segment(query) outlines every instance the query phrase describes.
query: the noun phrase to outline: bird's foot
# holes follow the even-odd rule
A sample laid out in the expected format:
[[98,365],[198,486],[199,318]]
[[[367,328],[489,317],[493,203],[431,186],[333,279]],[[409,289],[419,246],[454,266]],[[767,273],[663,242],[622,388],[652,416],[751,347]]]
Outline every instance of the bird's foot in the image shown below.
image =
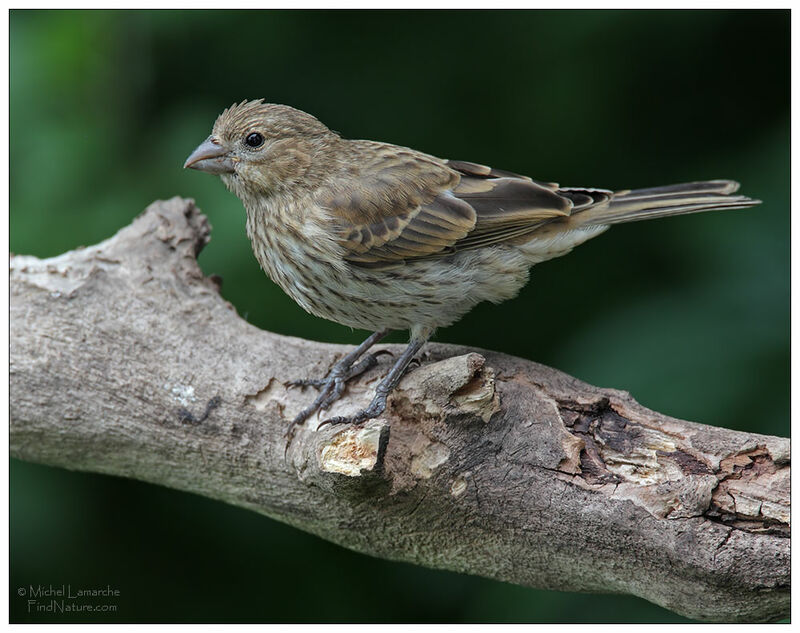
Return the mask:
[[379,416],[385,411],[388,396],[397,385],[413,361],[414,356],[425,341],[412,340],[404,352],[386,376],[376,388],[375,396],[368,407],[354,414],[346,416],[338,416],[327,419],[320,423],[318,429],[327,424],[358,424]]
[[319,389],[325,386],[328,379],[324,378],[322,379],[298,379],[290,381],[285,385],[290,388],[295,387],[299,387],[303,388],[308,387],[313,387]]
[[[302,380],[291,383],[300,386],[315,386],[321,390],[314,402],[298,414],[287,429],[286,436],[291,438],[294,427],[300,424],[316,411],[327,408],[343,394],[348,380],[361,374],[377,364],[377,356],[383,353],[391,353],[384,350],[367,355],[359,363],[354,362],[362,356],[367,349],[385,335],[387,331],[381,331],[373,334],[357,348],[336,363],[327,377],[321,381]],[[399,382],[411,363],[415,355],[424,343],[424,339],[412,339],[403,353],[396,361],[388,373],[376,388],[375,396],[368,407],[352,415],[346,416],[337,416],[323,421],[317,428],[327,424],[357,424],[381,415],[385,410],[388,396]]]
[[336,397],[330,398],[327,406],[321,404],[319,409],[326,409],[343,393],[346,382],[364,373],[377,365],[377,357],[383,354],[392,355],[389,350],[380,350],[369,354],[356,364],[343,364],[342,361],[336,364],[325,378],[317,379],[296,379],[286,383],[287,387],[312,387],[327,393],[332,382]]
[[354,364],[356,359],[349,355],[337,362],[326,377],[322,379],[300,379],[289,382],[287,386],[291,387],[298,386],[302,388],[309,386],[316,388],[320,392],[316,399],[296,416],[286,431],[287,436],[296,425],[302,424],[305,420],[319,410],[326,410],[343,395],[348,381],[361,375],[377,365],[379,355],[392,353],[387,350],[380,350],[366,355],[363,359]]
[[334,385],[328,396],[320,403],[318,408],[321,410],[326,410],[343,395],[348,381],[361,375],[376,366],[378,362],[378,356],[383,354],[392,355],[388,350],[381,350],[369,354],[356,364],[349,368],[347,372],[343,377],[334,379]]
[[346,416],[337,416],[322,421],[318,427],[318,429],[325,425],[352,424],[358,424],[377,417],[383,413],[386,407],[388,392],[383,394],[378,393],[368,407],[354,414]]

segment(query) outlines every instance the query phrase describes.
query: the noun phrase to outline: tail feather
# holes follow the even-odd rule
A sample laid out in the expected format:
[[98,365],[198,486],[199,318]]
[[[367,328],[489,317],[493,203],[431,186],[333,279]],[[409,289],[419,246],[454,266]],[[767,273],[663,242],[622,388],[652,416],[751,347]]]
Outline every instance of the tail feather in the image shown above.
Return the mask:
[[588,209],[578,215],[583,226],[609,225],[713,210],[747,208],[761,203],[757,200],[740,195],[731,195],[739,189],[738,182],[727,180],[714,180],[616,192],[608,204]]

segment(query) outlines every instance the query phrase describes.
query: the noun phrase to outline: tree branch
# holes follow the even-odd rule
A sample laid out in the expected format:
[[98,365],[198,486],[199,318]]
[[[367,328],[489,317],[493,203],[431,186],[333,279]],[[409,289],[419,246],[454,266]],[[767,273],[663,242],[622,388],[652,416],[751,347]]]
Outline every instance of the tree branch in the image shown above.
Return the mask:
[[[197,266],[196,256],[209,239],[209,225],[190,200],[158,201],[110,240],[47,260],[18,255],[11,259],[11,453],[18,458],[67,468],[125,476],[190,491],[257,511],[358,551],[382,557],[485,576],[526,586],[573,591],[633,593],[688,617],[714,621],[767,621],[789,616],[789,440],[727,430],[669,418],[640,406],[625,392],[597,388],[535,363],[497,353],[431,344],[421,366],[403,380],[384,417],[359,428],[326,426],[316,432],[317,418],[307,421],[288,446],[283,430],[313,394],[285,387],[292,377],[323,375],[346,348],[262,332],[241,319]],[[364,406],[388,359],[359,379],[327,415],[342,414]]]

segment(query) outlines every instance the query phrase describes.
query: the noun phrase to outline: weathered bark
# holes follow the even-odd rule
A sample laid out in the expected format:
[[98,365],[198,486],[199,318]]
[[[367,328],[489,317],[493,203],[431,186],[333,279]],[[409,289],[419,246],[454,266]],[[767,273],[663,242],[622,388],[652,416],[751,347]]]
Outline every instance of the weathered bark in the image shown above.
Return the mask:
[[[314,394],[285,387],[288,378],[323,374],[346,348],[274,335],[247,324],[220,295],[213,279],[203,277],[195,257],[209,239],[209,226],[192,202],[176,198],[154,204],[133,223],[103,243],[46,260],[17,255],[11,259],[11,453],[18,458],[67,468],[126,476],[201,494],[260,512],[353,549],[377,556],[485,576],[532,587],[635,594],[688,617],[716,621],[769,621],[789,615],[789,440],[738,432],[673,419],[641,407],[624,392],[593,387],[547,367],[502,354],[431,344],[420,367],[404,378],[384,417],[359,428],[326,426],[317,431],[318,418],[311,419],[288,444],[284,434],[288,422]],[[389,358],[358,381],[328,414],[344,413],[363,405]]]

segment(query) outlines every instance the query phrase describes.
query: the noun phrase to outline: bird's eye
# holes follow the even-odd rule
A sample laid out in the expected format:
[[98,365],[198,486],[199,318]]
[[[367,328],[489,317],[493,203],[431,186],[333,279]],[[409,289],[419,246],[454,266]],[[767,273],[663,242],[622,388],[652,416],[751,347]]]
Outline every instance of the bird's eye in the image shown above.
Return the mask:
[[263,136],[260,133],[254,132],[248,135],[245,140],[245,143],[249,146],[253,148],[259,147],[263,144],[264,140]]

